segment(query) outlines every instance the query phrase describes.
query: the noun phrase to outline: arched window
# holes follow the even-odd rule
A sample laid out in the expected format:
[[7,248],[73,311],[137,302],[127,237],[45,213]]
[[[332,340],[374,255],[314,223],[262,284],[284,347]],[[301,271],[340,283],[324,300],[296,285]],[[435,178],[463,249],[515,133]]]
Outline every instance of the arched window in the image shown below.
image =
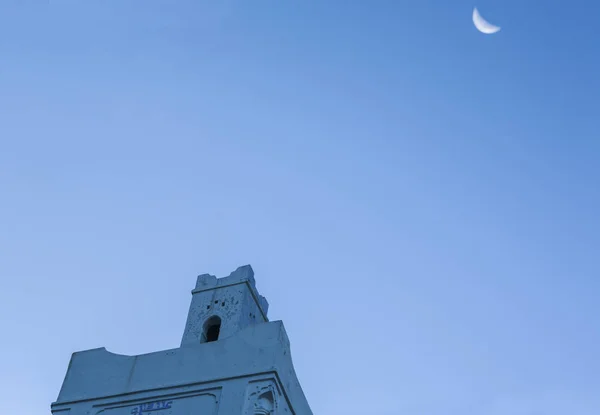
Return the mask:
[[220,332],[221,325],[221,321],[220,317],[216,316],[212,316],[204,323],[202,336],[201,343],[212,342],[218,340]]

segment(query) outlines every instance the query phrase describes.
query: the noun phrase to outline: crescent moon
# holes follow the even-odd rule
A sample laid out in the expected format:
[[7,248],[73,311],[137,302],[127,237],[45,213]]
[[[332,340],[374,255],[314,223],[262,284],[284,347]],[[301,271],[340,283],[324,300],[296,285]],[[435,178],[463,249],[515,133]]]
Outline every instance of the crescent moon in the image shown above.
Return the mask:
[[501,28],[490,23],[483,18],[480,14],[476,7],[474,8],[472,17],[475,27],[481,32],[485,34],[493,34],[498,32]]

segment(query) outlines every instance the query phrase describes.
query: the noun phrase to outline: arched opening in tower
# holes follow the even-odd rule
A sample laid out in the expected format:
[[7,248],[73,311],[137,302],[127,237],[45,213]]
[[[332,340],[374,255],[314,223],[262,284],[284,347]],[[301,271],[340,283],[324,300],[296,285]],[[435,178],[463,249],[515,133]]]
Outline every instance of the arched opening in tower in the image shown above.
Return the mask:
[[210,317],[206,322],[205,321],[201,343],[217,341],[219,337],[221,326],[221,319],[217,316]]

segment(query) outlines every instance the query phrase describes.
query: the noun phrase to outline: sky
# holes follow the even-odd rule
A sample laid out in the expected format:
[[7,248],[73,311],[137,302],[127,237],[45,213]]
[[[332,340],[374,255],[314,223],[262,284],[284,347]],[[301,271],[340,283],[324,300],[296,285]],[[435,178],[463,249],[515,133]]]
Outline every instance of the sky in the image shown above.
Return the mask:
[[[314,414],[449,415],[598,415],[600,411],[600,215],[600,50],[599,1],[466,0],[0,0],[0,329],[5,335],[0,356],[0,393],[5,411],[24,414],[47,413],[57,396],[72,352],[101,347],[118,354],[139,354],[179,347],[196,275],[208,273],[222,277],[244,264],[253,265],[259,291],[270,301],[269,319],[283,321],[290,338],[295,369]],[[503,30],[491,36],[478,33],[471,21],[473,7]]]

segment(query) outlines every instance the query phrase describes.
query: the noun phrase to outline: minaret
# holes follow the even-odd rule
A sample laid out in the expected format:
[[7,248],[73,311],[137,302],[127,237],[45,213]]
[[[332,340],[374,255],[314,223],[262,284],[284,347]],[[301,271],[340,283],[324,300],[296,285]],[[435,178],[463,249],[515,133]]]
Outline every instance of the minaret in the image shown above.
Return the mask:
[[239,268],[227,277],[219,279],[209,274],[200,275],[197,279],[196,287],[192,292],[192,298],[185,331],[182,339],[181,346],[193,345],[227,338],[254,324],[267,322],[268,301],[257,292],[252,268],[248,265]]
[[192,294],[192,299],[180,348],[135,356],[116,355],[103,348],[73,353],[58,399],[51,407],[54,415],[198,415],[313,415],[296,376],[291,358],[289,340],[281,321],[269,322],[267,317],[268,303],[257,291],[252,268],[244,265],[228,276],[220,279],[207,274],[199,276]]

